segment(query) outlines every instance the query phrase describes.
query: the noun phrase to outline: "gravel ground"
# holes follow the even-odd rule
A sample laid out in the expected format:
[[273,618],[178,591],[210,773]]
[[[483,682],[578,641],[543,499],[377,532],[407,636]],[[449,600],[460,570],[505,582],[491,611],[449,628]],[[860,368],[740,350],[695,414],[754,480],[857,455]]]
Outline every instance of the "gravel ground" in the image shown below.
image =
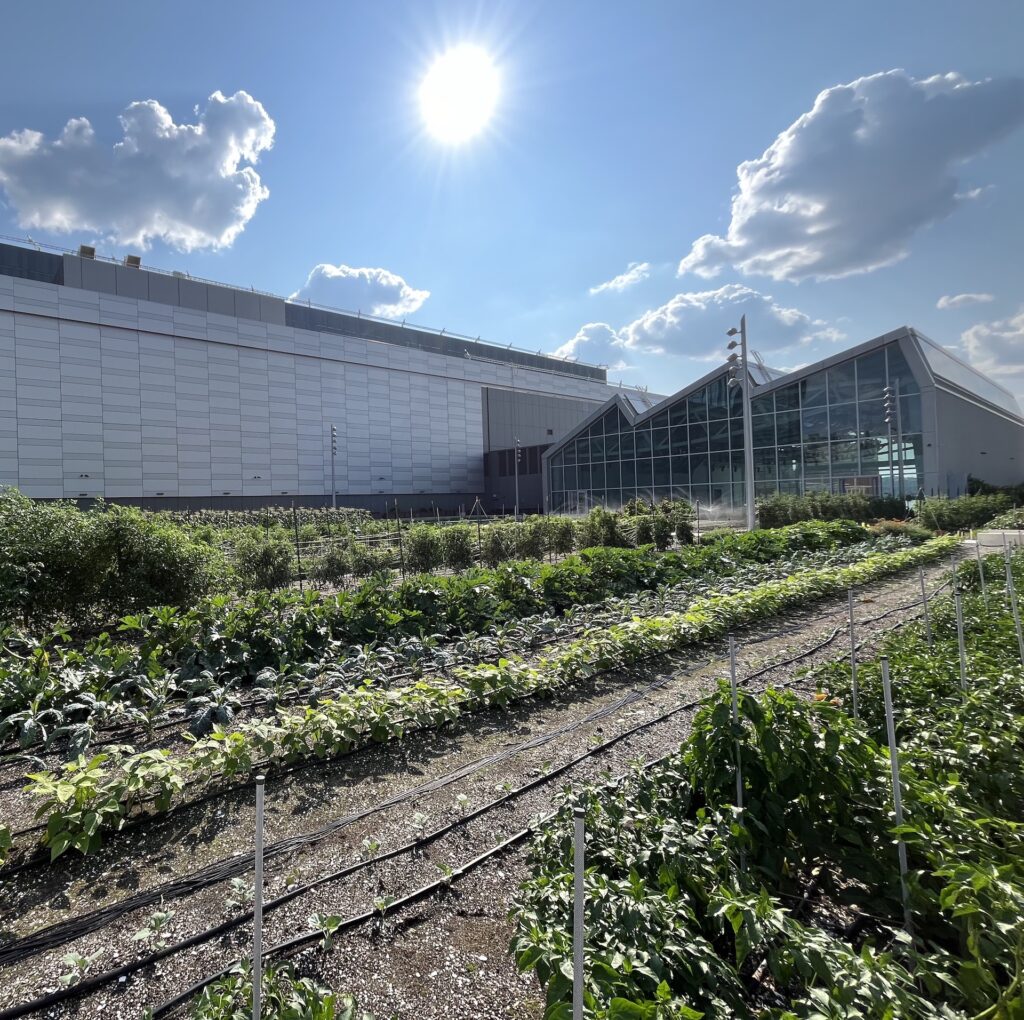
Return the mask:
[[[266,862],[266,898],[352,864],[368,854],[362,842],[380,843],[380,852],[399,846],[503,795],[506,784],[514,788],[584,754],[598,743],[708,692],[725,672],[721,646],[659,661],[657,669],[614,676],[548,701],[532,700],[504,713],[487,713],[448,731],[423,735],[268,784],[267,843],[310,832],[333,820],[350,818],[327,835]],[[449,897],[400,911],[380,926],[367,925],[338,940],[332,953],[310,950],[301,955],[302,968],[336,989],[358,992],[363,1006],[385,1017],[528,1017],[541,1014],[541,994],[534,981],[517,974],[508,953],[508,900],[523,874],[522,853],[513,850],[459,881]],[[251,798],[247,792],[161,820],[113,842],[95,858],[70,860],[65,867],[26,874],[5,892],[0,942],[115,902],[222,861],[251,881]],[[310,891],[265,917],[269,945],[310,928],[307,917],[318,912],[348,916],[370,909],[377,898],[400,895],[438,879],[444,867],[457,867],[524,827],[534,814],[546,811],[561,783],[620,773],[632,759],[657,757],[676,747],[688,731],[690,712],[680,712],[577,764],[568,773],[456,827],[415,856],[406,853]],[[246,952],[250,928],[243,924],[223,938],[176,954],[143,974],[37,1016],[133,1018]],[[55,948],[4,968],[0,1007],[22,1002],[56,986],[65,953],[99,954],[89,971],[94,974],[144,954],[133,937],[159,903],[151,903]],[[845,599],[820,602],[781,621],[771,621],[742,635],[741,675],[815,644],[847,621]],[[174,912],[167,935],[172,943],[228,918],[229,881],[222,881],[164,904]],[[865,618],[910,601],[918,594],[915,573],[859,591],[858,615]],[[840,656],[846,648],[841,637],[803,664]],[[757,683],[791,681],[794,666],[768,673]],[[875,627],[888,627],[913,613],[896,613]],[[708,666],[694,669],[694,656],[717,656]],[[392,807],[379,808],[382,799],[404,794]],[[933,586],[942,566],[928,569]],[[447,784],[419,789],[435,779]]]

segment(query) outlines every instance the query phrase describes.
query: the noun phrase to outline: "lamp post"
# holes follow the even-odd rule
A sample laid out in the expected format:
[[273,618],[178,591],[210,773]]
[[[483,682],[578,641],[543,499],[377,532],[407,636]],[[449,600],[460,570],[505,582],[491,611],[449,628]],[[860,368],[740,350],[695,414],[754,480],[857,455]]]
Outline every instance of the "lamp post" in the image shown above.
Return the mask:
[[894,385],[886,385],[883,390],[883,402],[888,438],[890,485],[892,495],[896,497],[896,488],[897,466],[894,462],[894,441],[893,426],[896,425],[896,440],[895,445],[898,457],[899,499],[905,499],[903,470],[902,425],[899,404],[899,384],[897,379]]
[[[748,369],[748,348],[745,315],[742,315],[738,330],[735,326],[727,331],[727,335],[731,338],[727,348],[732,352],[727,360],[730,366],[729,386],[741,385],[744,435],[744,458],[746,521],[748,530],[755,530],[753,449],[752,442],[752,421],[750,383],[750,377]],[[737,362],[739,363],[741,378],[736,374]],[[737,347],[741,348],[739,356],[735,351]],[[740,339],[736,340],[737,333]]]
[[337,509],[336,498],[336,484],[335,469],[337,449],[337,428],[333,423],[330,427],[331,445],[331,469],[332,509]]
[[521,444],[518,435],[515,438],[515,456],[514,467],[515,489],[515,519],[518,520],[520,499],[519,492],[519,467],[521,459]]

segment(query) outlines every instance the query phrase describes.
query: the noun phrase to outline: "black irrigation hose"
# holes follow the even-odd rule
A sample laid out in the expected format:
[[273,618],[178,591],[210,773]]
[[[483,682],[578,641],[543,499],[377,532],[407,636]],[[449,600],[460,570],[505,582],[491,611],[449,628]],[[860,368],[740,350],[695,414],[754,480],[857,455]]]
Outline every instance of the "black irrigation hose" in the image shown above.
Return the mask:
[[[160,817],[167,817],[170,813],[184,808],[197,806],[214,798],[246,787],[249,783],[248,778],[217,786],[196,798],[178,803],[167,811],[160,813]],[[610,673],[634,668],[640,664],[672,653],[657,651],[640,657],[626,666],[620,665],[597,671],[587,679],[593,679]],[[29,858],[14,866],[0,871],[0,880],[46,862],[45,852]],[[282,769],[272,769],[273,778],[279,778],[307,768],[314,764],[314,759],[305,758]],[[119,828],[117,832],[129,832],[154,817],[141,811]],[[411,725],[402,732],[429,732],[456,720],[444,720],[437,724]],[[46,825],[41,823],[11,832],[15,839],[46,830]],[[330,760],[337,761],[362,752],[373,744],[365,742],[335,756]],[[748,644],[757,643],[790,633],[788,629],[784,629],[750,640]],[[469,713],[460,711],[459,719],[472,712],[474,704],[485,699],[479,695],[465,700],[462,704],[470,709]],[[533,696],[549,696],[566,685],[542,691],[528,692],[521,701]],[[824,612],[802,622],[807,626],[830,617],[832,613]],[[269,771],[273,768],[268,761],[253,763],[251,771]],[[865,585],[865,589],[883,583],[883,578],[878,578]],[[919,604],[919,599],[907,606]],[[496,707],[492,703],[484,708]]]
[[[428,844],[469,821],[531,790],[549,782],[581,762],[600,753],[638,732],[683,712],[693,710],[706,701],[706,697],[688,702],[628,729],[542,776],[528,782],[515,790],[404,846],[396,848],[291,890],[264,905],[265,912],[288,902],[313,888],[340,879],[365,868]],[[243,923],[252,917],[252,912],[247,912],[212,928],[155,952],[141,959],[87,979],[69,988],[59,990],[25,1004],[0,1012],[0,1020],[14,1020],[29,1013],[84,994],[119,978],[127,976],[175,953],[207,941]],[[461,877],[498,853],[525,839],[535,830],[531,827],[523,830],[478,857],[454,870],[451,875],[397,900],[388,909],[404,906],[420,900],[447,886],[456,878]],[[743,678],[740,683],[746,686],[754,678],[814,654],[833,641],[844,628],[835,628],[831,635],[797,655],[765,667]],[[207,985],[230,972],[230,967],[217,974],[206,978],[174,999],[160,1006],[154,1013],[154,1017],[162,1016],[199,992]],[[690,674],[704,666],[700,665],[682,673],[671,674],[618,700],[625,705],[641,699],[652,689],[662,686],[673,679]],[[295,937],[268,949],[266,955],[322,938],[320,931]],[[337,930],[345,931],[375,917],[377,911],[373,910],[346,920]],[[902,606],[894,607],[875,617],[860,621],[863,625],[921,604],[921,598]],[[785,689],[807,682],[805,677],[779,685]],[[526,743],[537,746],[546,741],[544,734]],[[600,714],[605,715],[618,709],[606,705]],[[53,946],[47,946],[19,956],[33,955]],[[676,752],[672,751],[651,763],[665,760]],[[383,802],[371,810],[380,810],[391,804]],[[411,791],[407,797],[415,796],[417,791]],[[944,583],[932,595],[945,588]],[[455,779],[448,778],[441,786]],[[464,770],[475,771],[468,765]],[[17,944],[23,947],[25,939]],[[566,729],[577,728],[571,724]]]

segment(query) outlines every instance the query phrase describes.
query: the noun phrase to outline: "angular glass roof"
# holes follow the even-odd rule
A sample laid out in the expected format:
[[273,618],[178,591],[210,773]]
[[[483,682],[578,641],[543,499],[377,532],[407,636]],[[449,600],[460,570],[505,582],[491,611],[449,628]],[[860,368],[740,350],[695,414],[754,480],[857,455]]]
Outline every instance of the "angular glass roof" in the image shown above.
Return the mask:
[[934,342],[914,331],[921,353],[935,377],[976,395],[981,398],[1017,416],[1021,416],[1021,409],[1016,399],[1011,393]]

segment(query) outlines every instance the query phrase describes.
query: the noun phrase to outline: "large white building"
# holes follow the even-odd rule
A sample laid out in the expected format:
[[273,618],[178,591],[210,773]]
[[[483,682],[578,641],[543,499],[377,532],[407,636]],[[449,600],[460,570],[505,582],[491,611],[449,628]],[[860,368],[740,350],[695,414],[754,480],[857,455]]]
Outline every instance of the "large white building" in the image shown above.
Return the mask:
[[285,299],[96,258],[87,250],[71,255],[0,243],[0,486],[13,485],[34,498],[105,498],[157,507],[236,506],[272,502],[324,505],[331,490],[330,425],[337,425],[336,492],[342,505],[415,508],[471,506],[479,495],[487,506],[511,501],[516,441],[523,507],[540,506],[540,452],[596,409],[614,392],[600,368],[375,319],[290,302]]

